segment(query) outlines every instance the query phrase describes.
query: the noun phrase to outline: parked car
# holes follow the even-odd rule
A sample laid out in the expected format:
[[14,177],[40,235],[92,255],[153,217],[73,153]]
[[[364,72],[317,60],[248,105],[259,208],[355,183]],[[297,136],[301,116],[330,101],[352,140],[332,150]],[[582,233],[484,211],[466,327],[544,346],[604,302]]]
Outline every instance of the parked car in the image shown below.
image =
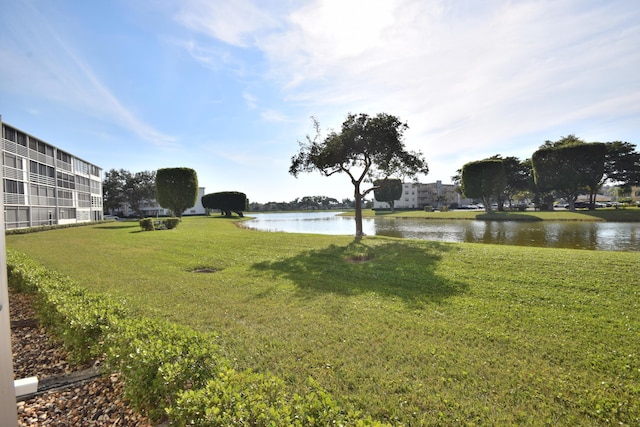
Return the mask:
[[[581,202],[577,201],[573,204],[576,209],[583,208],[589,208],[590,206],[588,202]],[[564,207],[567,209],[569,209],[569,205],[568,204]]]
[[110,215],[104,215],[103,218],[105,220],[113,220],[118,221],[120,218],[118,216]]

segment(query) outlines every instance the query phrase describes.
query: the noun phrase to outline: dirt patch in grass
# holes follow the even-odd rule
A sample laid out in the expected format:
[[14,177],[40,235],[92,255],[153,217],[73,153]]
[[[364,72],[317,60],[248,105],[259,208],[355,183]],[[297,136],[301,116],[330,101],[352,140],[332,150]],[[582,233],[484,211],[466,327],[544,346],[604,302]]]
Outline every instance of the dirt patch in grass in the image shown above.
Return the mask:
[[352,263],[363,263],[371,261],[374,257],[372,255],[364,254],[358,254],[360,255],[355,255],[347,257],[345,261]]
[[199,267],[201,268],[197,268],[190,270],[190,272],[195,273],[213,273],[217,272],[222,270],[221,269],[212,267]]

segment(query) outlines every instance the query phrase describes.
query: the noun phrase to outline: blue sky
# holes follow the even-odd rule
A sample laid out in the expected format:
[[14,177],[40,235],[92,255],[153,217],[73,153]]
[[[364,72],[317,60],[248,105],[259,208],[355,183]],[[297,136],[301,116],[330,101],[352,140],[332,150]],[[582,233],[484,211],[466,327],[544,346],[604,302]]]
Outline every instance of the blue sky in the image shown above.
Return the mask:
[[421,182],[450,181],[450,177],[467,162],[497,154],[527,158],[545,141],[573,134],[589,142],[622,140],[640,145],[640,3],[636,0],[521,0],[517,1],[357,0],[138,0],[86,1],[0,0],[0,113],[4,121],[107,170],[123,168],[134,172],[169,167],[191,167],[197,171],[200,185],[209,191],[244,191],[252,202],[283,201],[314,195],[352,199],[352,186],[347,176],[323,177],[318,172],[294,178],[288,174],[290,158],[298,151],[298,142],[313,131],[311,116],[317,117],[323,130],[338,128],[348,113],[393,113],[409,124],[404,140],[409,149],[423,151],[431,171]]

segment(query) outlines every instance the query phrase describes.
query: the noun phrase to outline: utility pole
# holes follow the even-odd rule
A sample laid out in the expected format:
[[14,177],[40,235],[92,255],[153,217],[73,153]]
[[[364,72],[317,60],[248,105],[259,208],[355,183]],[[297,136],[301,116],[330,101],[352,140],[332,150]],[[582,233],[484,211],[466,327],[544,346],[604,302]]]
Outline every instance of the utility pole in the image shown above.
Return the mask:
[[[0,214],[0,425],[4,427],[18,427],[16,399],[13,375],[13,366],[10,323],[8,293],[8,285],[6,269],[6,255],[4,214]],[[0,186],[0,198],[4,206],[4,201],[3,186]],[[0,115],[0,130],[2,127],[2,120]]]

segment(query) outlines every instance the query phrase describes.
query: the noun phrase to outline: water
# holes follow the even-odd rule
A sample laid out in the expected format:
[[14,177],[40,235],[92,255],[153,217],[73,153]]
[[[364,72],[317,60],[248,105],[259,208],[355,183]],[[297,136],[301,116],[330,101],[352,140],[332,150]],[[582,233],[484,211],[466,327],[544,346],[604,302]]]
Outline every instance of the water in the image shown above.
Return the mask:
[[[557,222],[545,221],[527,222],[456,220],[436,220],[392,218],[376,217],[363,219],[363,230],[366,235],[373,235],[450,242],[465,242],[580,249],[627,251],[640,251],[640,223],[576,222],[571,221]],[[336,212],[306,212],[300,213],[250,214],[253,219],[244,223],[244,227],[265,231],[280,231],[284,232],[339,235],[355,235],[355,218],[338,216]]]

